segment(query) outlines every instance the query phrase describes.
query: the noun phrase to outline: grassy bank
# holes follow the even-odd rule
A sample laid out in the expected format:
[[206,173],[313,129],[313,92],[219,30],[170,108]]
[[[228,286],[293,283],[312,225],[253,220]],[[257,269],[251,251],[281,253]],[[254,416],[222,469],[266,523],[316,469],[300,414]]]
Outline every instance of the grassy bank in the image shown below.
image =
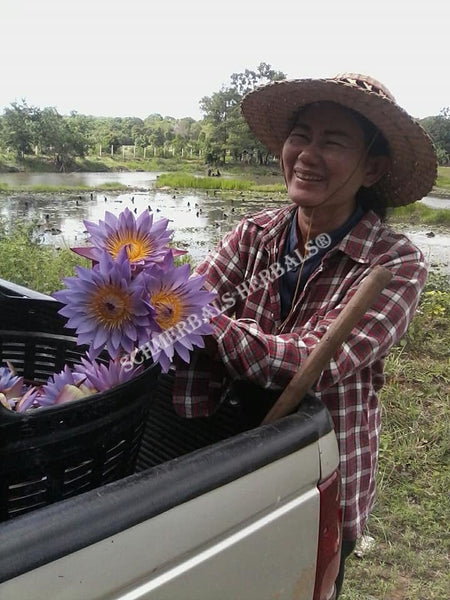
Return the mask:
[[200,177],[193,175],[176,172],[174,173],[165,173],[159,176],[156,182],[156,187],[160,188],[183,189],[195,189],[214,190],[231,191],[229,190],[252,192],[285,192],[285,185],[277,181],[270,184],[258,184],[253,180],[240,178],[220,177]]
[[434,190],[435,193],[449,196],[450,194],[450,167],[438,167],[438,174],[435,185]]
[[366,533],[374,539],[374,547],[361,558],[353,557],[350,562],[341,600],[443,600],[448,597],[449,584],[448,557],[448,525],[450,517],[449,437],[450,347],[450,286],[447,279],[431,275],[422,298],[420,308],[405,339],[392,351],[386,362],[387,383],[382,392],[383,420],[378,485],[378,499]]
[[62,278],[74,274],[76,265],[88,266],[89,263],[68,249],[57,250],[53,247],[41,245],[37,242],[35,233],[36,229],[34,225],[17,224],[12,231],[8,232],[4,222],[0,221],[0,277],[24,286],[49,294],[63,287]]
[[[125,158],[119,153],[113,156],[105,153],[101,156],[91,155],[84,158],[75,158],[67,172],[105,172],[128,171],[150,171],[163,172],[167,171],[206,172],[207,168],[203,161],[197,158],[151,157],[145,159],[128,156]],[[24,160],[19,161],[11,155],[0,154],[0,172],[15,172],[52,173],[58,171],[53,158],[38,156],[27,156]]]
[[388,218],[389,222],[394,223],[406,223],[414,225],[435,225],[450,226],[450,210],[446,209],[435,209],[417,202],[413,204],[396,208],[389,211]]

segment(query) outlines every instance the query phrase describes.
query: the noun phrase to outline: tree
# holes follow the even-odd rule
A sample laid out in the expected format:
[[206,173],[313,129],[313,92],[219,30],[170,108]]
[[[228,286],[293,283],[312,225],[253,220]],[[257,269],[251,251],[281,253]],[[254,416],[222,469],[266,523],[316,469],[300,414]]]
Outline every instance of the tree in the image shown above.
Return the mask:
[[277,81],[285,78],[284,72],[272,70],[271,65],[261,62],[255,71],[246,70],[242,73],[233,73],[230,78],[230,85],[222,87],[220,91],[215,93],[210,97],[203,97],[200,102],[200,108],[205,114],[204,120],[205,134],[205,153],[210,162],[225,162],[226,154],[230,153],[235,160],[242,160],[244,155],[251,156],[257,156],[260,163],[267,162],[269,155],[267,151],[253,135],[241,114],[240,105],[242,97],[257,86],[270,81]]
[[20,103],[16,102],[11,103],[10,107],[6,108],[2,117],[2,127],[1,132],[3,145],[12,149],[16,154],[18,159],[23,159],[25,155],[31,153],[36,141],[36,123],[39,117],[39,109],[34,107],[29,107],[24,98]]
[[51,107],[45,107],[39,114],[36,125],[37,135],[36,140],[43,153],[54,158],[57,168],[63,171],[69,167],[75,157],[84,156],[89,146],[89,140],[83,126],[85,123],[74,113],[69,117],[65,117],[59,114],[55,108]]
[[242,97],[251,91],[256,87],[273,81],[285,80],[286,76],[283,72],[274,70],[267,63],[261,62],[255,71],[251,71],[247,69],[242,73],[233,73],[230,78],[232,87],[236,89],[240,96]]
[[205,123],[209,125],[209,134],[206,138],[206,152],[210,159],[208,162],[225,162],[228,145],[230,130],[233,126],[233,122],[236,118],[236,109],[239,107],[240,97],[235,89],[222,87],[221,91],[215,93],[210,97],[203,97],[200,103],[201,110],[205,113]]
[[433,140],[437,150],[439,163],[442,164],[447,164],[450,156],[450,107],[441,108],[440,115],[427,117],[421,120],[421,124]]

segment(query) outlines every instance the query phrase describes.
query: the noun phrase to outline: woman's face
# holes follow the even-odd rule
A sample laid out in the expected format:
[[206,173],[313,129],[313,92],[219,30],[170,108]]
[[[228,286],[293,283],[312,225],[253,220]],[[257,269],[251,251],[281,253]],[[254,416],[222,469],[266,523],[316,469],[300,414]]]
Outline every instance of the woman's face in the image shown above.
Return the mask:
[[371,158],[367,156],[366,147],[363,132],[359,124],[345,108],[331,103],[319,103],[309,105],[301,112],[295,125],[283,146],[282,153],[282,166],[289,196],[294,203],[305,208],[327,207],[351,212],[355,205],[357,192],[362,185],[372,185],[380,177],[375,177]]

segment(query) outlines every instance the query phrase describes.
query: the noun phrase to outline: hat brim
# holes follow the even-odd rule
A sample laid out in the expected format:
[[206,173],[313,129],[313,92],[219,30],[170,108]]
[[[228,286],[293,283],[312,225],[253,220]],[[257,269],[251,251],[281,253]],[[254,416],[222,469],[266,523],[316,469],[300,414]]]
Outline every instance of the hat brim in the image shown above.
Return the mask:
[[245,96],[241,106],[244,117],[255,135],[274,156],[280,156],[283,145],[294,124],[300,109],[309,104],[317,102],[334,102],[357,111],[368,119],[383,133],[389,144],[391,163],[390,169],[374,187],[383,195],[387,206],[397,206],[409,204],[426,196],[434,185],[437,172],[437,163],[436,152],[431,139],[418,122],[392,100],[379,94],[339,80],[331,79],[302,79],[278,81],[257,89]]

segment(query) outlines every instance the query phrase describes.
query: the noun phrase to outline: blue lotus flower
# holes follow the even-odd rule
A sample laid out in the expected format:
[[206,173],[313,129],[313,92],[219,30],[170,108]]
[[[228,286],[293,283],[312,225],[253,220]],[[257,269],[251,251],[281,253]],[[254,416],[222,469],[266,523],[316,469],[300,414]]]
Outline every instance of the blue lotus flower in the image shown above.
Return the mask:
[[158,277],[146,276],[146,290],[148,301],[155,309],[155,320],[161,330],[160,334],[155,333],[149,344],[153,360],[160,363],[163,372],[167,372],[175,352],[186,362],[189,362],[190,351],[196,346],[203,348],[204,344],[202,336],[211,334],[213,329],[203,312],[204,308],[215,299],[216,294],[201,289],[204,282],[204,276],[190,276],[190,265],[186,264],[176,268],[172,263],[172,268],[167,268],[158,272]]
[[47,382],[38,393],[35,401],[41,406],[46,406],[58,404],[78,399],[95,393],[97,391],[91,386],[86,383],[86,376],[80,373],[73,372],[66,364],[61,372],[50,377]]
[[143,272],[133,278],[125,246],[115,260],[105,251],[100,255],[98,264],[92,269],[76,267],[77,276],[63,279],[67,289],[53,293],[54,297],[65,305],[58,313],[68,318],[67,327],[76,330],[77,340],[80,345],[88,344],[91,357],[96,358],[104,348],[113,359],[124,353],[132,351],[134,347],[143,344],[153,332],[159,330],[154,318],[155,311],[144,296],[145,284]]
[[89,221],[84,221],[85,226],[90,235],[89,242],[93,243],[93,247],[73,248],[75,252],[93,260],[97,262],[104,251],[108,252],[112,258],[117,259],[122,249],[126,248],[127,256],[133,269],[145,267],[149,264],[161,262],[167,254],[172,252],[168,245],[171,237],[172,231],[167,230],[168,219],[163,219],[153,222],[153,215],[146,210],[136,219],[133,213],[127,208],[117,217],[110,212],[106,211],[105,216],[105,221],[101,221],[97,224]]
[[7,366],[0,367],[0,401],[5,407],[9,409],[13,408],[18,400],[23,395],[24,379],[16,375],[13,365],[6,361]]
[[91,386],[97,392],[106,391],[118,385],[126,382],[133,378],[143,371],[143,366],[139,365],[135,365],[133,369],[129,370],[125,370],[119,360],[110,360],[107,365],[92,359],[88,356],[88,358],[81,358],[81,364],[74,365],[74,373],[78,374],[85,377],[85,385]]

